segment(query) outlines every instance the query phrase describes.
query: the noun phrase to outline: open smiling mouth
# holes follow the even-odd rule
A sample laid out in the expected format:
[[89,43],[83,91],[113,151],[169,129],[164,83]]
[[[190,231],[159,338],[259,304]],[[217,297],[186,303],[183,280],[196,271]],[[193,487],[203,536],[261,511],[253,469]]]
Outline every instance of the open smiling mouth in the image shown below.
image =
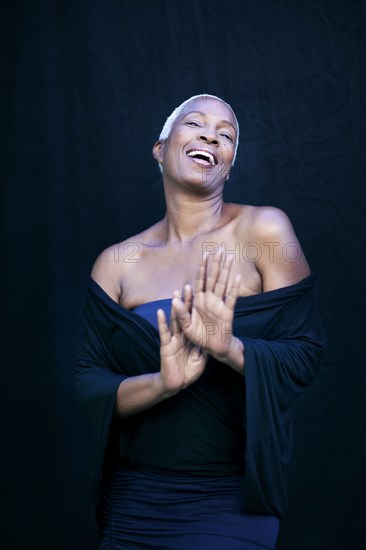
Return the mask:
[[205,166],[215,166],[217,163],[217,159],[215,155],[209,151],[203,149],[199,149],[195,148],[194,149],[190,149],[187,151],[187,155],[192,158],[193,162],[194,161],[198,164]]

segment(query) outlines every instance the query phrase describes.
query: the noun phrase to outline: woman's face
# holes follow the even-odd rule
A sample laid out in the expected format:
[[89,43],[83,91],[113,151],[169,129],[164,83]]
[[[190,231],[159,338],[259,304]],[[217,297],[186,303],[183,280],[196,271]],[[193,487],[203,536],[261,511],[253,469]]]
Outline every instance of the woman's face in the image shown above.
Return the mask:
[[175,123],[168,138],[165,142],[157,142],[154,147],[154,156],[162,162],[164,173],[167,177],[172,178],[177,181],[189,183],[203,189],[215,187],[218,182],[222,184],[228,177],[234,156],[237,131],[235,119],[230,109],[221,101],[203,96],[193,100],[186,106],[184,111]]

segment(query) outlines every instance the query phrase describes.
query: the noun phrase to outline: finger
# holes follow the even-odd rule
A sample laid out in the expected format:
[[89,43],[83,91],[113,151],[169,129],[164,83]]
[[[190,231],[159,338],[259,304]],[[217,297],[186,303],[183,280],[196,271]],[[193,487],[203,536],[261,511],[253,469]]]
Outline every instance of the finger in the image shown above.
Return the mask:
[[224,264],[220,264],[220,270],[218,278],[214,290],[215,295],[216,295],[223,299],[226,295],[228,282],[229,280],[232,265],[234,257],[230,256],[225,258]]
[[193,294],[192,288],[191,285],[187,284],[184,288],[184,303],[188,312],[191,314],[192,310]]
[[205,288],[206,269],[207,267],[207,257],[205,256],[201,263],[199,265],[197,271],[195,283],[195,294],[199,293],[200,292],[204,292]]
[[158,309],[157,311],[157,315],[158,327],[161,344],[162,345],[168,345],[171,339],[171,334],[167,324],[166,319],[165,313],[162,309]]
[[214,292],[214,290],[220,271],[221,255],[221,251],[218,251],[213,257],[210,264],[206,270],[206,281],[205,288],[206,292]]
[[184,332],[187,330],[191,323],[191,316],[189,312],[187,310],[185,305],[180,299],[176,298],[174,298],[172,302],[172,304],[175,310],[176,314],[176,318],[178,322],[180,327],[183,331]]
[[[177,334],[181,331],[179,323],[178,323],[176,311],[174,307],[173,306],[173,299],[172,301],[172,302],[170,314],[170,330],[172,334]],[[173,298],[179,298],[180,293],[177,290],[173,292]]]
[[241,276],[237,274],[226,297],[225,303],[229,309],[234,310],[234,309],[239,292],[241,281]]

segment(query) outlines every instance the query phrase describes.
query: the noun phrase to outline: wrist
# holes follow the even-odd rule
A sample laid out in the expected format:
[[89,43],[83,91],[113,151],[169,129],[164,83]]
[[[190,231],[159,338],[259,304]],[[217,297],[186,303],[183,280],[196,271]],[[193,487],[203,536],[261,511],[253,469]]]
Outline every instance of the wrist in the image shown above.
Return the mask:
[[153,384],[152,382],[153,390],[157,396],[163,400],[168,398],[174,395],[180,391],[179,389],[175,390],[174,390],[167,388],[161,375],[161,371],[153,374]]
[[241,340],[235,336],[231,335],[231,339],[228,347],[224,354],[215,357],[218,361],[228,365],[238,371],[238,372],[242,373],[244,369],[244,346]]

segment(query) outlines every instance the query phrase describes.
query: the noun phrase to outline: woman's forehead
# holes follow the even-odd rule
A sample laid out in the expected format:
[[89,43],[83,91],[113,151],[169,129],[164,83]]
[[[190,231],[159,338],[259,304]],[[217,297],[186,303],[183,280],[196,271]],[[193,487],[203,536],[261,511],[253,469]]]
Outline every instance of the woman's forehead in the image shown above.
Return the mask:
[[192,99],[184,108],[179,118],[182,118],[191,112],[200,112],[206,115],[214,115],[230,122],[236,127],[236,122],[233,114],[231,108],[222,101],[218,99],[203,96],[201,97]]

